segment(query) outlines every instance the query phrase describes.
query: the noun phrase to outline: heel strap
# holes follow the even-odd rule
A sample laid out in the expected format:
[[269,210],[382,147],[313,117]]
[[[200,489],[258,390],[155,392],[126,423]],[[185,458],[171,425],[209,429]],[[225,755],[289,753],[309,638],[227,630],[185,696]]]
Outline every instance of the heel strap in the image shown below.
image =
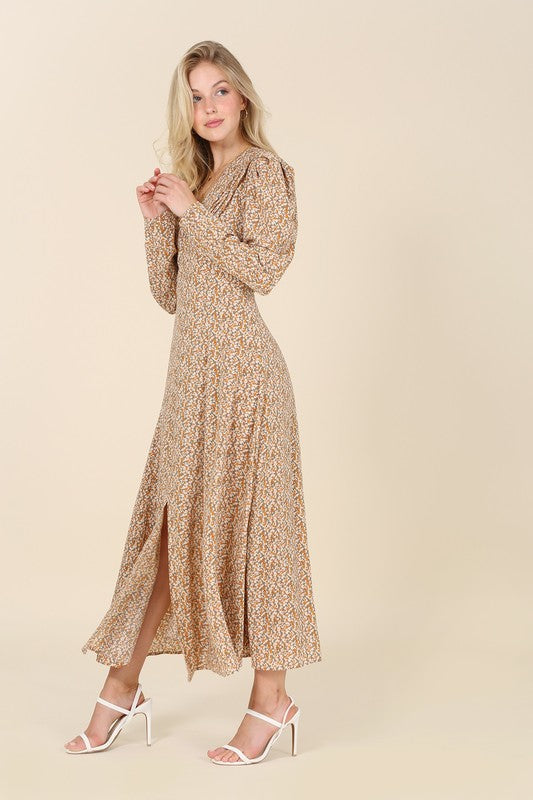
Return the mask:
[[285,711],[282,721],[282,724],[285,725],[287,715],[290,709],[293,705],[295,705],[292,697],[290,695],[289,697],[290,701],[289,705]]
[[141,684],[138,685],[132,705],[130,709],[125,708],[118,705],[114,704],[107,700],[99,696],[96,701],[108,707],[121,712],[127,716],[131,716],[133,713],[137,705],[138,699],[141,693]]
[[286,717],[289,710],[294,704],[293,700],[289,695],[290,703],[285,712],[283,718],[281,722],[276,720],[271,717],[254,710],[255,709],[247,708],[247,713],[248,713],[272,724],[279,728],[283,727],[285,723]]

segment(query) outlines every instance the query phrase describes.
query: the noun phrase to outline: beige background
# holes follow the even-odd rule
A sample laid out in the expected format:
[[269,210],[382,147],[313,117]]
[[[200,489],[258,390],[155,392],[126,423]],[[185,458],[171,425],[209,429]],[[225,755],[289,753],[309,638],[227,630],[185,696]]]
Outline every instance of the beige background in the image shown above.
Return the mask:
[[[3,707],[6,798],[175,798],[193,790],[203,797],[346,797],[394,800],[531,798],[532,693],[532,287],[532,4],[524,1],[332,2],[326,4],[62,2],[4,4],[2,14],[3,432]],[[139,717],[110,750],[91,759],[73,759],[62,751],[63,743],[86,727],[107,669],[80,649],[109,605],[134,500],[162,399],[173,319],[149,295],[135,187],[158,165],[151,144],[161,135],[170,76],[185,48],[204,38],[217,38],[237,54],[270,110],[269,139],[296,170],[300,231],[295,260],[274,293],[257,301],[290,366],[299,414],[308,527],[324,662],[288,673],[287,689],[302,709],[299,757],[291,759],[287,732],[266,762],[241,772],[216,770],[204,751],[231,738],[246,706],[252,673],[249,660],[227,680],[202,670],[187,685],[182,656],[149,657],[140,680],[154,700],[154,746],[146,749]]]

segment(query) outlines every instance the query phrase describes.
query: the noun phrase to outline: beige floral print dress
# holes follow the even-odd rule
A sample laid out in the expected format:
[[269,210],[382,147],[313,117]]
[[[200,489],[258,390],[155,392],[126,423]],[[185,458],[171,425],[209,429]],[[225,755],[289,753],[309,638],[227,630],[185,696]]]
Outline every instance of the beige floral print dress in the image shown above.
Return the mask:
[[297,214],[293,166],[263,147],[249,146],[225,166],[203,200],[194,201],[180,218],[167,209],[156,218],[144,220],[149,285],[156,301],[170,314],[175,315],[164,396],[132,514],[114,592],[108,610],[81,652],[94,651],[98,662],[116,667],[130,662],[158,570],[161,526],[167,509],[170,605],[162,619],[147,655],[183,652],[188,682],[197,669],[208,669],[224,677],[236,671],[247,656],[256,669],[291,669],[322,660],[316,620],[306,528],[298,427],[292,384],[284,356],[258,310],[254,293],[268,294],[278,282],[293,258],[297,231]]

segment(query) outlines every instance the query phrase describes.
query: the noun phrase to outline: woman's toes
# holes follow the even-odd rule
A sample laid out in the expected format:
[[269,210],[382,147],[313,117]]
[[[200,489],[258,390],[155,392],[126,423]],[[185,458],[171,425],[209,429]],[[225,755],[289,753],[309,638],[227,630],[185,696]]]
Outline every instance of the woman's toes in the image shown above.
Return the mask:
[[210,758],[213,758],[218,761],[235,761],[240,760],[237,754],[227,749],[228,748],[218,747],[213,750],[209,750],[208,754]]
[[79,736],[64,745],[66,749],[75,750],[79,750],[83,749],[82,745],[84,746],[83,740]]

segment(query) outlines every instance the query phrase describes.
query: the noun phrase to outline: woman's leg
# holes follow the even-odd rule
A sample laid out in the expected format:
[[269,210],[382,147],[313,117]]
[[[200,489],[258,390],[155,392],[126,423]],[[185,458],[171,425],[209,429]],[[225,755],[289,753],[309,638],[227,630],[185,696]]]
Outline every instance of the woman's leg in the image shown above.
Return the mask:
[[[126,708],[131,708],[142,667],[161,620],[170,604],[170,595],[168,565],[168,540],[167,509],[165,505],[161,534],[160,554],[158,570],[152,593],[131,660],[125,665],[118,667],[111,666],[100,694],[102,698]],[[97,702],[88,726],[85,732],[93,746],[97,746],[105,741],[111,723],[121,715],[118,711],[109,708]],[[85,750],[85,742],[78,736],[65,745],[69,749]],[[145,700],[142,692],[139,699],[139,704]]]
[[[249,708],[272,717],[280,722],[289,704],[289,698],[286,692],[285,683],[286,670],[256,670],[254,672],[254,680],[248,704]],[[234,737],[227,742],[241,749],[247,757],[254,758],[262,753],[268,740],[277,729],[277,727],[250,714],[245,714],[243,719]],[[238,755],[232,751],[221,747],[206,751],[208,756],[219,760],[232,761],[240,760]],[[290,720],[298,710],[298,706],[292,706],[287,716],[286,721]]]

